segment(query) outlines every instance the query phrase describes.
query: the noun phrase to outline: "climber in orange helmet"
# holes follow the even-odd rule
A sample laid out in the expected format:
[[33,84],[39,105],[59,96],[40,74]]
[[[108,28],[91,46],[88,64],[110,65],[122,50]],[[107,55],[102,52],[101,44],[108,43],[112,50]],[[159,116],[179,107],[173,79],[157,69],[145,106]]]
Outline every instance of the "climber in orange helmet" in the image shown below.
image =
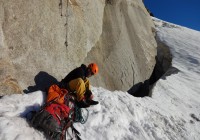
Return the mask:
[[66,89],[70,92],[74,93],[77,103],[78,106],[82,108],[89,107],[90,105],[94,105],[98,104],[98,102],[93,100],[93,95],[90,88],[90,83],[88,79],[90,77],[97,74],[99,70],[97,64],[93,63],[92,63],[87,66],[84,64],[83,63],[80,67],[76,68],[73,70],[63,79],[61,81],[59,84],[59,86]]

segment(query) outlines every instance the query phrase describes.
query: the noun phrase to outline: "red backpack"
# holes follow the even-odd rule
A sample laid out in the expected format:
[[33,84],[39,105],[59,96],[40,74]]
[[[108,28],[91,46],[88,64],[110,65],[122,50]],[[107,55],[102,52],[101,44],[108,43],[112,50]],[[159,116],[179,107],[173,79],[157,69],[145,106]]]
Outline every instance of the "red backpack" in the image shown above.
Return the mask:
[[62,120],[68,119],[69,114],[70,110],[70,108],[64,104],[61,104],[53,103],[49,105],[50,106],[45,107],[46,112],[47,111],[52,115],[59,125],[60,125]]
[[35,114],[31,120],[31,124],[36,128],[44,130],[44,131],[48,138],[55,140],[65,140],[66,136],[66,131],[70,126],[74,133],[76,138],[79,139],[80,133],[73,127],[73,123],[76,122],[85,123],[86,120],[82,119],[81,118],[81,109],[76,107],[75,108],[75,103],[74,98],[67,90],[63,89],[56,85],[52,85],[49,90],[48,93],[47,100],[46,104],[42,107],[40,111]]

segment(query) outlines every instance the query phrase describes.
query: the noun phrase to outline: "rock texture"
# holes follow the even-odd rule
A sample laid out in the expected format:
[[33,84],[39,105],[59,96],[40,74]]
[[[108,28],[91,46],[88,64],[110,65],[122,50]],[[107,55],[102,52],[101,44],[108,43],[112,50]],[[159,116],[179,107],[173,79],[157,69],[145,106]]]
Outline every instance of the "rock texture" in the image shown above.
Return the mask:
[[97,61],[100,66],[100,76],[97,76],[92,82],[103,87],[108,87],[113,90],[128,90],[134,84],[139,82],[144,81],[149,78],[152,72],[155,62],[156,48],[156,44],[153,33],[154,31],[154,26],[142,2],[135,0],[107,0],[104,11],[103,22],[103,26],[102,33],[98,41],[93,48],[88,54],[88,57],[86,58],[86,62],[89,62],[93,60]]
[[101,86],[113,90],[127,90],[135,83],[149,78],[155,64],[156,44],[154,37],[153,30],[154,26],[141,0],[97,0],[93,1],[87,0],[56,0],[52,1],[46,0],[0,0],[0,94],[20,93],[28,87],[47,82],[44,73],[41,77],[41,72],[45,72],[47,76],[51,76],[50,80],[59,81],[71,70],[83,63],[96,62],[100,68],[100,73],[91,79],[93,86]]

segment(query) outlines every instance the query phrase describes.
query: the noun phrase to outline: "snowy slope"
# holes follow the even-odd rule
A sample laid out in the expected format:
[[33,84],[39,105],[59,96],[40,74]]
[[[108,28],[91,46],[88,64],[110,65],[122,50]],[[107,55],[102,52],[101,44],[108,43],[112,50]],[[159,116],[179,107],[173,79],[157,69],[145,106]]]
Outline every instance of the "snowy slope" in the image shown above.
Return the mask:
[[[124,92],[118,91],[111,92],[102,88],[93,87],[92,90],[95,95],[95,100],[99,100],[100,104],[89,108],[90,115],[86,124],[76,124],[75,127],[80,131],[82,140],[155,140],[200,140],[200,95],[199,91],[200,85],[200,32],[162,21],[154,18],[159,39],[169,47],[173,57],[172,66],[176,68],[177,72],[170,71],[156,83],[153,89],[152,98],[147,97],[143,98],[136,98]],[[37,110],[45,98],[44,93],[38,91],[27,95],[16,95],[6,96],[0,99],[0,139],[3,140],[46,140],[45,139],[42,133],[30,127],[23,117],[31,110]]]

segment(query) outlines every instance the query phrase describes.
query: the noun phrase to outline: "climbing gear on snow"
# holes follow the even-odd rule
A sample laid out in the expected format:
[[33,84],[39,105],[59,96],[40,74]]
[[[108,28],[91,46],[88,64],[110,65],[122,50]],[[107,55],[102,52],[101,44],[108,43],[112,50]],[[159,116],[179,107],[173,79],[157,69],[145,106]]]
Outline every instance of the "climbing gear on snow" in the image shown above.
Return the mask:
[[80,122],[82,124],[86,123],[87,120],[89,115],[89,111],[86,109],[85,108],[86,112],[86,116],[84,118],[83,113],[83,109],[79,108],[76,104],[74,109],[75,111],[74,110],[75,114],[74,122]]

